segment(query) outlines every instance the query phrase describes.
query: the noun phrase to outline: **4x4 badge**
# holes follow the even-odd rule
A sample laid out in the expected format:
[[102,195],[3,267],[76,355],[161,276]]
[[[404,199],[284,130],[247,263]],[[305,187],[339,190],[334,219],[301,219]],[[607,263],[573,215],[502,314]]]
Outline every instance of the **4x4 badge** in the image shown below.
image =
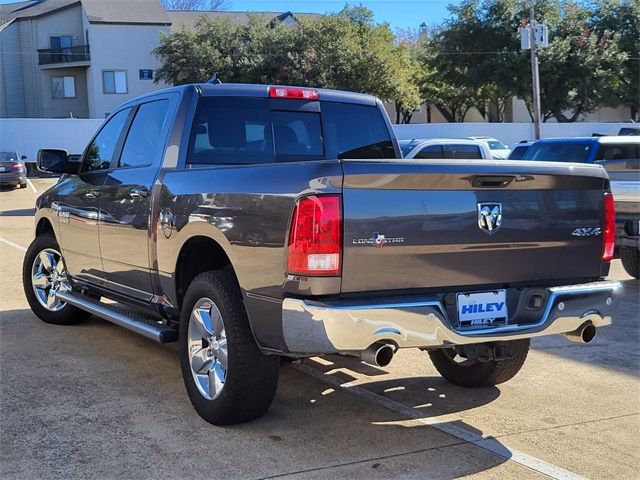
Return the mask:
[[478,217],[478,225],[480,229],[490,234],[492,234],[500,228],[502,224],[502,207],[500,203],[492,202],[477,203]]

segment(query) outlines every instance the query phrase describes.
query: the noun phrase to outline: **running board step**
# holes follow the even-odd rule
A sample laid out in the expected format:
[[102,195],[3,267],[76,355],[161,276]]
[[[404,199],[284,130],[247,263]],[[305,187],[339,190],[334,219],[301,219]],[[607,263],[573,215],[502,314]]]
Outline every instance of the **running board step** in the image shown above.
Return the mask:
[[59,299],[103,319],[153,340],[162,343],[166,343],[178,340],[178,330],[137,313],[131,311],[117,304],[106,304],[86,296],[70,292],[62,292],[58,291],[56,295]]

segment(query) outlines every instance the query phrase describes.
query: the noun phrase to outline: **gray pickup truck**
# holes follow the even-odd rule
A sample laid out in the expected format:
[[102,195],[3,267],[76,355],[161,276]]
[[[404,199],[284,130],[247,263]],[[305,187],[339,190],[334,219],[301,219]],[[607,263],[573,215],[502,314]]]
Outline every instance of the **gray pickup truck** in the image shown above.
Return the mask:
[[381,102],[374,97],[346,92],[296,87],[200,84],[172,88],[135,99],[113,111],[77,162],[70,162],[65,150],[43,149],[38,156],[39,169],[61,173],[60,181],[37,199],[35,239],[26,253],[23,271],[25,294],[34,313],[45,322],[68,326],[93,314],[160,342],[179,341],[181,367],[186,390],[198,414],[213,424],[230,424],[255,419],[267,411],[276,391],[280,360],[330,354],[352,355],[376,366],[386,366],[400,347],[426,350],[439,372],[448,380],[467,387],[495,385],[513,377],[524,364],[531,337],[560,333],[579,343],[593,340],[597,328],[611,323],[617,282],[605,281],[615,242],[615,212],[606,171],[595,165],[470,160],[404,160]]

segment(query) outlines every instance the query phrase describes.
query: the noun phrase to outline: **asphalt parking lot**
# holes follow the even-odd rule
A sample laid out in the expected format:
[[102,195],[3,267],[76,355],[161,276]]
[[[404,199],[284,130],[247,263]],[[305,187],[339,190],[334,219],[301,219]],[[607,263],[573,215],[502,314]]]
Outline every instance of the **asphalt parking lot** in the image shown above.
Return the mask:
[[96,318],[77,326],[63,327],[44,324],[30,312],[22,291],[21,268],[24,250],[32,239],[34,199],[56,180],[41,179],[32,181],[33,188],[0,190],[0,473],[2,479],[59,478],[63,479],[286,478],[478,478],[637,478],[640,467],[640,373],[639,282],[626,275],[618,260],[614,261],[610,278],[623,281],[614,325],[601,329],[591,345],[573,344],[559,336],[536,339],[523,370],[512,381],[494,388],[468,390],[445,383],[431,365],[425,353],[403,349],[385,369],[370,367],[352,358],[328,357],[282,368],[277,397],[268,415],[253,423],[225,428],[213,427],[200,419],[190,405],[181,380],[176,345],[160,345]]

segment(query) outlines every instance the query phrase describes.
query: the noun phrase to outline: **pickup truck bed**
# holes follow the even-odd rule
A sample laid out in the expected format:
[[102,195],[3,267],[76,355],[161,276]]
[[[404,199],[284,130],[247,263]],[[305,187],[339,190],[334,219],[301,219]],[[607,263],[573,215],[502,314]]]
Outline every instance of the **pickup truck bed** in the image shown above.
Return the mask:
[[[417,347],[428,351],[437,368],[447,379],[464,386],[494,385],[513,377],[524,361],[531,337],[558,333],[578,342],[592,341],[597,327],[610,324],[617,283],[604,281],[613,251],[615,220],[607,175],[600,166],[475,160],[403,160],[381,102],[370,96],[328,90],[250,85],[193,85],[166,90],[126,103],[115,111],[84,152],[79,172],[62,151],[46,150],[39,155],[39,168],[65,173],[57,184],[37,200],[36,238],[25,257],[24,288],[34,313],[49,323],[75,323],[91,313],[159,341],[179,340],[185,387],[199,415],[216,425],[253,419],[266,411],[276,390],[279,358],[337,353],[357,356],[374,365],[385,366],[398,348]],[[117,302],[119,306],[99,301],[101,297]],[[258,386],[248,394],[245,385]]]

